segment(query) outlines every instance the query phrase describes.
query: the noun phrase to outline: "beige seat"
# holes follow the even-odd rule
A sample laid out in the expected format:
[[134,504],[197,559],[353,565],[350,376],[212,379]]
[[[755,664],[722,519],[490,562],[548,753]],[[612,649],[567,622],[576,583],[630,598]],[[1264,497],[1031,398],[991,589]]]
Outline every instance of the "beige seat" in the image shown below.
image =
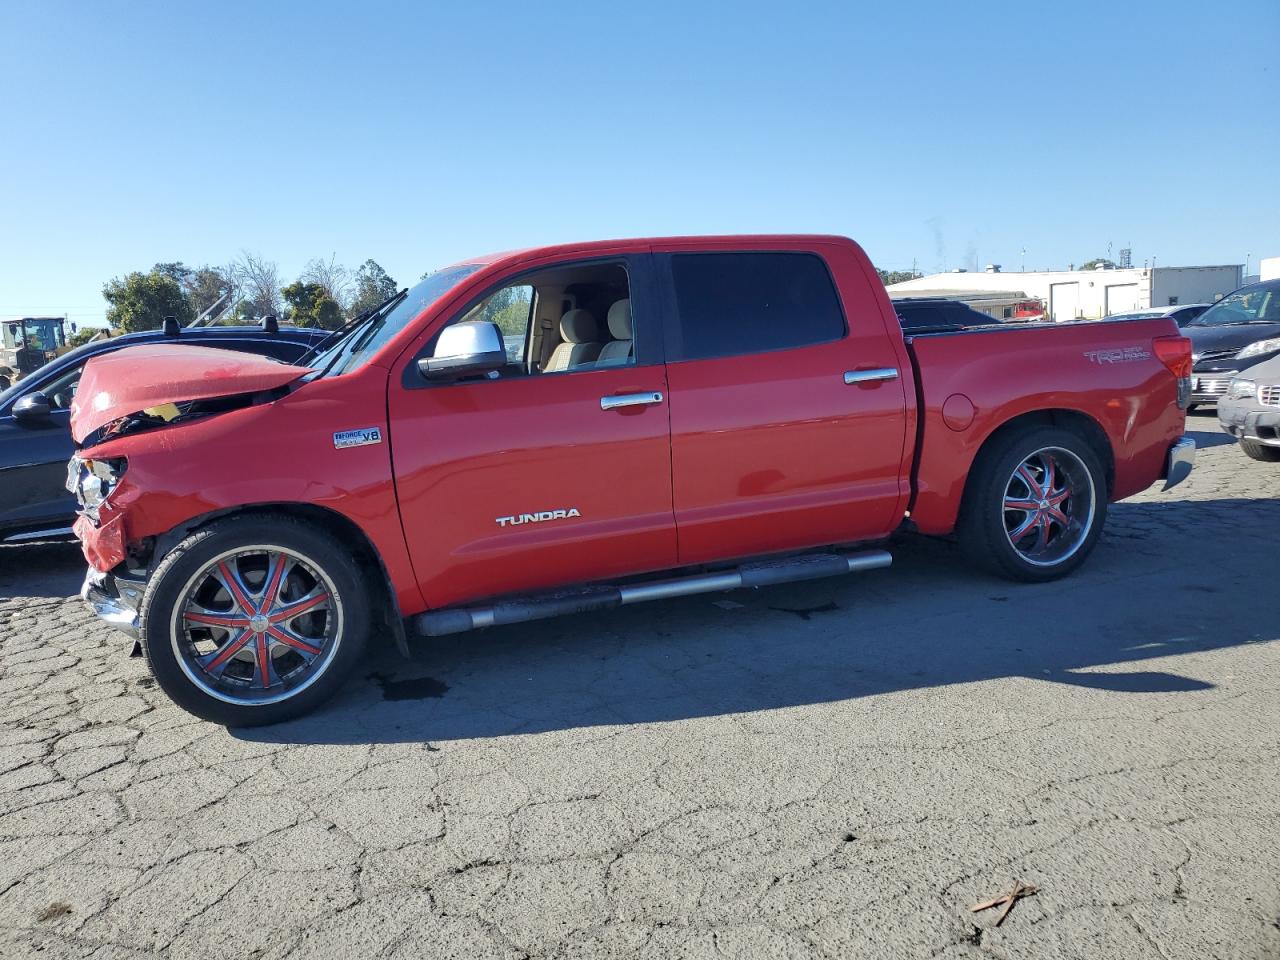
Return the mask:
[[590,312],[584,309],[575,308],[565,312],[560,322],[561,343],[556,347],[542,371],[546,373],[561,372],[593,362],[599,357],[602,347],[598,322]]
[[634,344],[630,300],[626,298],[615,302],[610,308],[607,317],[608,328],[613,340],[605,344],[600,352],[597,366],[614,365],[624,365],[631,362],[634,354]]

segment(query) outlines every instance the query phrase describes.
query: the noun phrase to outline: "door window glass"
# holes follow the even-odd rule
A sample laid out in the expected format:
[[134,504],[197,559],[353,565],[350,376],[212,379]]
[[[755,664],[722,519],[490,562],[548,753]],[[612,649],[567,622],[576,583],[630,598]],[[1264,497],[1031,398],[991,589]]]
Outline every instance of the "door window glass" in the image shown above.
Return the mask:
[[[621,263],[598,263],[568,264],[542,270],[494,290],[451,322],[481,321],[496,324],[502,334],[508,365],[490,376],[507,377],[570,372],[636,363],[631,316],[631,291],[627,271]],[[428,347],[427,356],[434,356],[435,343]]]
[[708,253],[672,255],[671,262],[681,341],[678,359],[690,360],[787,349],[838,340],[847,332],[837,293],[825,263],[816,255],[795,253]]
[[464,315],[463,320],[493,322],[500,328],[509,364],[520,365],[524,361],[535,288],[528,284],[519,284],[505,287],[487,297]]
[[79,365],[65,372],[51,381],[41,388],[53,409],[69,409],[76,392],[83,369],[83,365]]

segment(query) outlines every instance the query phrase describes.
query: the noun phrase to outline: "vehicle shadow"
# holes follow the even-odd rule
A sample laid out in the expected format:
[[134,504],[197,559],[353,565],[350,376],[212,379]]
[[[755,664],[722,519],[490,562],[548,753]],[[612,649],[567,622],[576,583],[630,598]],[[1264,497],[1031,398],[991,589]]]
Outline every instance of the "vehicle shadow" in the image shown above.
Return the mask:
[[1186,435],[1195,441],[1198,449],[1206,449],[1219,446],[1232,445],[1237,442],[1235,438],[1216,428],[1216,419],[1213,423],[1214,429],[1192,429],[1200,425],[1189,420]]
[[0,545],[0,599],[9,599],[15,596],[47,598],[64,598],[78,593],[84,577],[85,565],[78,541],[69,538],[21,544]]
[[1129,695],[1202,691],[1213,684],[1175,671],[1167,660],[1149,670],[1134,669],[1143,661],[1272,640],[1278,635],[1274,614],[1263,605],[1239,601],[1271,592],[1270,543],[1255,534],[1280,523],[1280,500],[1229,499],[1115,504],[1103,540],[1085,568],[1062,582],[1019,586],[972,571],[954,544],[909,536],[894,546],[895,568],[846,578],[696,597],[417,642],[412,662],[386,651],[330,705],[309,717],[272,727],[231,731],[245,740],[292,743],[435,742],[619,724],[648,723],[824,703],[881,694],[1016,677]]

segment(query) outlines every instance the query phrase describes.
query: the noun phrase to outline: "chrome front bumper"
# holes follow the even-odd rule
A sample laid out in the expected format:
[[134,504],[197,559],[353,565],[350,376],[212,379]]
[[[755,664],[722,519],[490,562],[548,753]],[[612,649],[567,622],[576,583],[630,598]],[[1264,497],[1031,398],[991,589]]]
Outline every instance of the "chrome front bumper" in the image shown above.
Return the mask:
[[1192,470],[1194,465],[1196,450],[1195,440],[1184,436],[1171,447],[1168,453],[1165,474],[1165,484],[1162,490],[1168,490],[1185,480]]
[[116,577],[110,573],[101,573],[89,567],[79,595],[100,619],[137,640],[139,633],[139,608],[142,600],[144,584]]

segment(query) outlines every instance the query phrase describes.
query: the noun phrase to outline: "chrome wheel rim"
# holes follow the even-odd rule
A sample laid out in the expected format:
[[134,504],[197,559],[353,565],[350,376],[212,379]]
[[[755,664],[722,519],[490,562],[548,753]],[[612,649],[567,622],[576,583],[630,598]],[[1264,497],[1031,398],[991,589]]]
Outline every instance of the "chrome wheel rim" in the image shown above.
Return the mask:
[[1093,477],[1081,459],[1069,449],[1046,447],[1032,453],[1016,467],[1006,484],[1003,500],[1003,519],[1006,536],[1010,544],[1023,560],[1038,566],[1054,566],[1072,557],[1085,542],[1092,527],[1096,507]]
[[174,652],[185,675],[204,692],[224,702],[249,706],[274,703],[294,697],[317,681],[330,666],[342,639],[343,610],[334,582],[315,561],[300,552],[273,545],[252,545],[225,552],[208,562],[186,582],[175,605],[171,631]]

